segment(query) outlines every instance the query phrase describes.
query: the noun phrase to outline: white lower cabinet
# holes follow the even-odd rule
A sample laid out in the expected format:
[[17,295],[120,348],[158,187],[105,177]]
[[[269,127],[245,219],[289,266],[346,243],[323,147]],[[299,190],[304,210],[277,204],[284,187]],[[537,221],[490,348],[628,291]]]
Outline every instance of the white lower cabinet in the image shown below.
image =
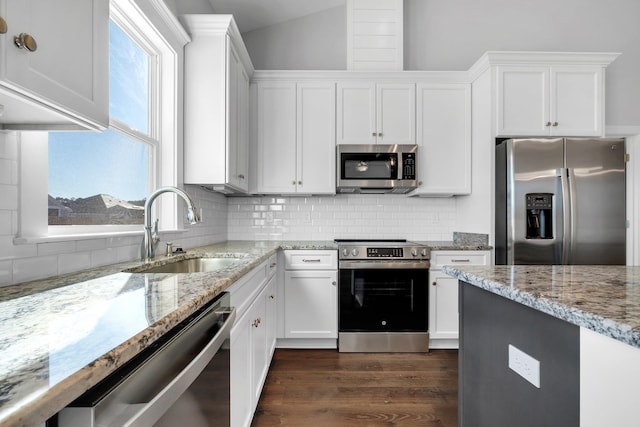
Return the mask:
[[429,272],[429,322],[430,348],[458,348],[459,327],[458,308],[458,280],[442,272],[442,265],[491,265],[491,251],[431,251],[431,266]]
[[333,250],[285,250],[284,255],[285,267],[283,285],[283,294],[280,300],[279,312],[283,319],[278,342],[278,347],[305,348],[336,348],[338,322],[337,309],[338,296],[337,285],[337,252]]
[[276,278],[274,267],[269,267],[276,260],[275,255],[271,259],[253,270],[229,288],[231,295],[231,303],[236,309],[239,314],[231,333],[230,345],[231,349],[230,391],[231,395],[231,427],[245,427],[250,426],[266,377],[275,346],[275,324]]

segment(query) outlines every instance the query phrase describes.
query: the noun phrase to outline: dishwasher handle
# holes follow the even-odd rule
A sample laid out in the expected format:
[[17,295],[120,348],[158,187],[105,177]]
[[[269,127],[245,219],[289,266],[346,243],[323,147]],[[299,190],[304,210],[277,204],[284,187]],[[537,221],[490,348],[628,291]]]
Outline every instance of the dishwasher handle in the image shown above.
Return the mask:
[[236,309],[231,307],[230,311],[223,313],[227,316],[222,326],[211,340],[193,360],[164,388],[153,397],[149,402],[130,404],[130,410],[126,412],[132,415],[123,421],[119,421],[117,425],[121,425],[124,427],[141,427],[153,425],[159,420],[169,407],[171,407],[196,379],[212,359],[221,347],[225,340],[230,337],[230,331],[235,321],[236,315]]

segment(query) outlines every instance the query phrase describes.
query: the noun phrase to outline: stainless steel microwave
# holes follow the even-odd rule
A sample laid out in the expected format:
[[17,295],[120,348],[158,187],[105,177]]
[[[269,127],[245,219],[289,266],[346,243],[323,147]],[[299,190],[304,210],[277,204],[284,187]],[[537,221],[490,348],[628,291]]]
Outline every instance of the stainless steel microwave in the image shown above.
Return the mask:
[[337,162],[336,166],[337,178],[336,185],[338,193],[407,193],[417,188],[417,145],[399,145],[395,144],[379,145],[349,145],[337,145]]

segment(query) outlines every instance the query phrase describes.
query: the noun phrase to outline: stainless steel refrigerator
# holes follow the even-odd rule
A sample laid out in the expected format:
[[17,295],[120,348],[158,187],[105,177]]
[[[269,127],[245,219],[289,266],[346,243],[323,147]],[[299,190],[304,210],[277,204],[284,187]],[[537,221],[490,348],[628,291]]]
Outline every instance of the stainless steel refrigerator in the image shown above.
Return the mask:
[[531,139],[510,139],[499,142],[496,146],[496,200],[495,244],[496,264],[549,264],[624,265],[626,261],[625,156],[624,139],[548,138]]

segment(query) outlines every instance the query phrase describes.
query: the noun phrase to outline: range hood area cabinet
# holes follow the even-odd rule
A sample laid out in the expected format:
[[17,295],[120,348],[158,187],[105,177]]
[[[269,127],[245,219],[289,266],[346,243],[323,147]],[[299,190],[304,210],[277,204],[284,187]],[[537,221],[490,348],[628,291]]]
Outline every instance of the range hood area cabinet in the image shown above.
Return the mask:
[[254,69],[232,15],[183,15],[181,19],[191,36],[191,41],[185,48],[184,139],[184,183],[202,185],[224,193],[246,193],[249,188],[248,150],[249,138],[249,83]]
[[254,146],[252,150],[257,156],[251,156],[252,168],[257,174],[251,176],[251,192],[261,194],[301,194],[308,195],[335,194],[336,189],[335,178],[335,85],[333,81],[298,82],[279,79],[275,81],[261,81],[259,77],[251,89],[252,101],[255,111],[252,127],[252,142]]
[[536,52],[488,52],[476,64],[490,65],[495,69],[496,123],[496,136],[604,136],[605,106],[604,97],[605,69],[620,54],[614,53],[558,53]]
[[[367,81],[343,81],[337,83],[337,144],[400,144],[409,145],[416,144],[416,87],[415,83],[379,83]],[[380,72],[381,78],[385,74]]]
[[104,0],[0,0],[0,97],[0,129],[19,130],[73,130],[77,129],[104,130],[109,124],[108,99],[109,2]]

